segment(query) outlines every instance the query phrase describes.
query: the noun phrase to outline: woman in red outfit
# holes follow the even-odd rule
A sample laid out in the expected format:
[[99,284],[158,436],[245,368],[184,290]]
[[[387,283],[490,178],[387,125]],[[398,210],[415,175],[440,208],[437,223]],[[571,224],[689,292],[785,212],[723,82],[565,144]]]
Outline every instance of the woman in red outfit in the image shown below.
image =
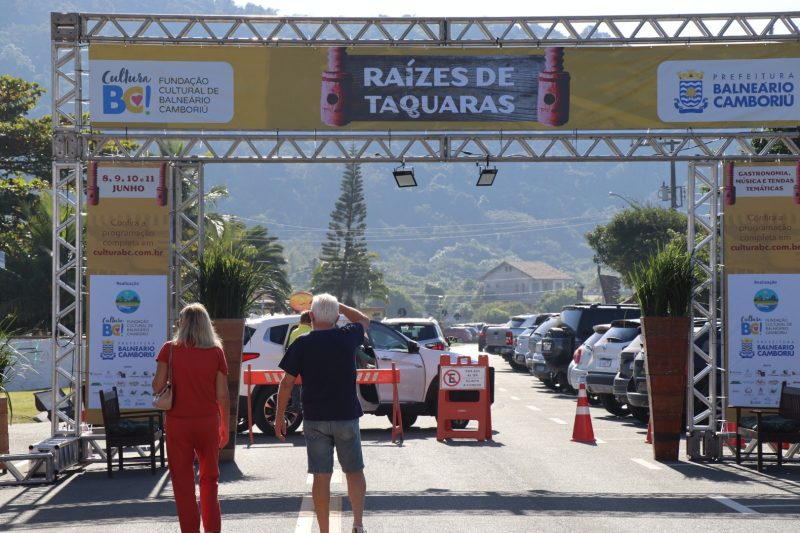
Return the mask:
[[198,303],[191,303],[181,310],[174,338],[163,346],[157,358],[157,371],[152,385],[154,391],[161,391],[167,381],[170,352],[172,348],[173,407],[166,414],[166,439],[171,480],[182,533],[200,533],[200,515],[195,494],[194,456],[198,459],[200,475],[200,504],[205,532],[221,532],[221,515],[218,497],[218,452],[228,441],[228,423],[229,399],[227,385],[227,366],[221,342],[214,330],[205,307]]

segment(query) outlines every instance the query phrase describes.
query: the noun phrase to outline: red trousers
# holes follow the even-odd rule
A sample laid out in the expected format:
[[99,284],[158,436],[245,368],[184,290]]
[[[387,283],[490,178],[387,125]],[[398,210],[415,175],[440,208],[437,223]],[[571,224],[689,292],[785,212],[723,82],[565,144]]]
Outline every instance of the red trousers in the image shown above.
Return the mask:
[[172,486],[182,533],[200,533],[200,514],[195,494],[195,483],[194,460],[196,454],[199,463],[200,505],[203,525],[206,532],[221,532],[221,514],[218,493],[219,416],[197,417],[172,417],[168,414],[166,424],[166,440]]

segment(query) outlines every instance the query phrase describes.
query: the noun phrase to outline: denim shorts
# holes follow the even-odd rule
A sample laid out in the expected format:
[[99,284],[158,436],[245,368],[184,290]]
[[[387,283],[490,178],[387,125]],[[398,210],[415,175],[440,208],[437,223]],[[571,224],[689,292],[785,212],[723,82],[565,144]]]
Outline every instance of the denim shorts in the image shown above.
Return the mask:
[[363,470],[364,466],[361,445],[359,419],[351,420],[321,421],[303,420],[303,427],[306,443],[308,462],[308,473],[333,473],[333,451],[335,446],[340,465],[344,473],[351,473]]

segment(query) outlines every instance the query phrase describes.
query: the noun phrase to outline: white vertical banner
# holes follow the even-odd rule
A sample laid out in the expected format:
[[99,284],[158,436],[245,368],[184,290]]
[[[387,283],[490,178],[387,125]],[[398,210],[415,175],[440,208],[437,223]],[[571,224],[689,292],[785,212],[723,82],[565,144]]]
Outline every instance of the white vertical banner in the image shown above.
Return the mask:
[[167,337],[167,277],[163,275],[91,275],[89,280],[90,316],[90,352],[88,400],[89,408],[100,409],[99,391],[117,387],[120,407],[124,409],[151,407],[152,391],[151,384],[156,366],[155,358]]
[[778,406],[782,382],[786,381],[788,385],[800,384],[800,356],[797,351],[800,341],[800,274],[732,274],[727,276],[727,314],[729,407],[774,407]]

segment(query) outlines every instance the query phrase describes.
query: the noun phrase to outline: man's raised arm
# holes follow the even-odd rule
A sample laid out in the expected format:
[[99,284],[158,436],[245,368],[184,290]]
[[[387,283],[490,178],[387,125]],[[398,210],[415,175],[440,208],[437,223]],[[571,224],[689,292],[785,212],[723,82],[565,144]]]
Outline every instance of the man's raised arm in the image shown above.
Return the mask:
[[346,305],[342,303],[339,303],[339,312],[345,316],[350,322],[357,323],[361,324],[365,331],[368,329],[370,320],[366,315],[357,309]]

